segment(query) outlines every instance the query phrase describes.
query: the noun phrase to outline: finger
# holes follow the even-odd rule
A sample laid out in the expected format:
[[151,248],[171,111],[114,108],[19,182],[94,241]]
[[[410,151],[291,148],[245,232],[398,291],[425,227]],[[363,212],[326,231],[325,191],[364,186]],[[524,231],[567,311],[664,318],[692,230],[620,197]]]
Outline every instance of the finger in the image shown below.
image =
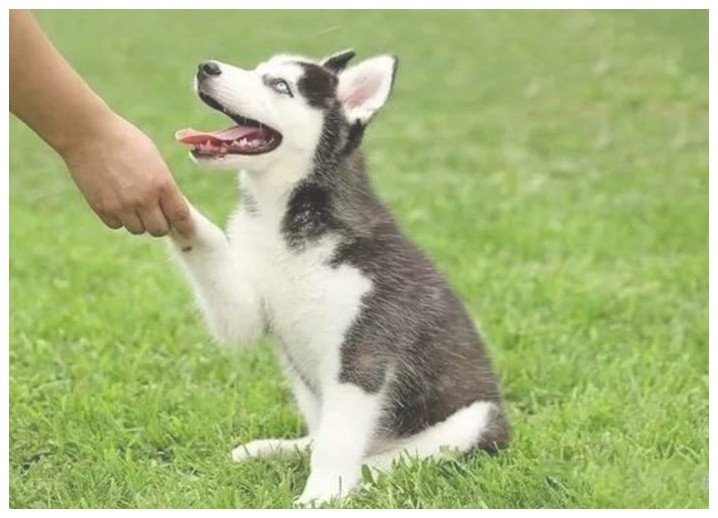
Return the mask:
[[96,212],[100,218],[105,224],[107,226],[112,229],[118,229],[123,227],[122,221],[118,218],[114,216],[102,214],[103,213]]
[[156,205],[148,209],[143,209],[139,211],[139,215],[143,224],[145,229],[153,236],[158,237],[166,235],[169,230],[169,224],[159,205]]
[[183,237],[189,237],[193,234],[194,228],[194,223],[191,217],[191,213],[187,202],[177,187],[173,185],[173,188],[164,195],[160,200],[160,205],[165,216],[170,225],[176,229]]
[[145,228],[143,223],[140,217],[135,211],[123,213],[120,217],[124,226],[130,233],[138,235],[145,233]]

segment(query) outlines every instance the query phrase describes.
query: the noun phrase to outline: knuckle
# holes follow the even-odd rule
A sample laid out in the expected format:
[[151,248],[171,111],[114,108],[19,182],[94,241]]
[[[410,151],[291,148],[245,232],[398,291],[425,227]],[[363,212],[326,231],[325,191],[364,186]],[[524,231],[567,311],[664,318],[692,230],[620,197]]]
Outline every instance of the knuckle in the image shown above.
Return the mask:
[[149,193],[145,193],[144,195],[139,197],[135,199],[135,209],[147,208],[151,206],[155,200],[153,196]]
[[172,183],[169,179],[165,178],[160,178],[155,182],[154,187],[156,191],[163,194],[170,192],[172,187]]
[[125,209],[136,210],[145,207],[150,204],[153,197],[149,191],[144,191],[130,194],[123,204]]
[[121,212],[134,211],[140,207],[140,203],[138,199],[134,197],[123,199],[121,203],[118,203],[117,212]]
[[106,216],[112,216],[116,215],[119,211],[119,204],[113,201],[109,201],[101,200],[92,205],[97,213]]

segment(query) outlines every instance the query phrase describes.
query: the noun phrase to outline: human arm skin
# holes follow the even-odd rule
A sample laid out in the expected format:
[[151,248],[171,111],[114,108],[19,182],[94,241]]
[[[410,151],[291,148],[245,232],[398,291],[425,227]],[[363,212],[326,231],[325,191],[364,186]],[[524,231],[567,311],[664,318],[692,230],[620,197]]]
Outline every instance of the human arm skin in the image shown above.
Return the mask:
[[147,232],[156,236],[166,235],[171,225],[184,235],[192,234],[192,222],[188,206],[162,157],[151,139],[136,127],[115,113],[90,88],[72,68],[46,36],[29,11],[10,9],[10,111],[23,121],[62,157],[73,179],[90,206],[110,228],[124,227],[135,235]]

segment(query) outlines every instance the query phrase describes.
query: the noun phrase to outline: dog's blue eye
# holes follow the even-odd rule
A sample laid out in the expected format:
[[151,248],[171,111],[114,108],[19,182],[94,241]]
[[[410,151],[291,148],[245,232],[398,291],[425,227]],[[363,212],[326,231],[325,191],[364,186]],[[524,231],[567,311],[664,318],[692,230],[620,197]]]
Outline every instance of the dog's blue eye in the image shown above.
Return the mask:
[[279,93],[291,95],[291,91],[287,82],[282,79],[275,79],[270,82],[272,88]]

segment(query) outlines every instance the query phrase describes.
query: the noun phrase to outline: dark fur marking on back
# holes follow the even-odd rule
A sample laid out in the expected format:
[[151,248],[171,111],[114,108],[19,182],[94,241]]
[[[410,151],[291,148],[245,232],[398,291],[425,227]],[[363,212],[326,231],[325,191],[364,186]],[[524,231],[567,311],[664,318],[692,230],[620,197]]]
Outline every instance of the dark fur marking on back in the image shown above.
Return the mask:
[[[405,437],[415,434],[449,417],[458,410],[477,401],[490,401],[500,405],[497,381],[482,341],[461,302],[425,254],[403,236],[387,212],[378,217],[373,227],[363,236],[345,240],[336,250],[330,262],[330,266],[352,265],[372,279],[373,288],[363,299],[363,307],[346,335],[341,351],[340,380],[355,383],[370,394],[386,388],[389,396],[380,424],[381,428],[394,436]],[[506,422],[500,414],[490,426],[478,445],[488,450],[493,443],[502,444],[508,441]],[[375,213],[382,211],[375,207],[370,210]]]

